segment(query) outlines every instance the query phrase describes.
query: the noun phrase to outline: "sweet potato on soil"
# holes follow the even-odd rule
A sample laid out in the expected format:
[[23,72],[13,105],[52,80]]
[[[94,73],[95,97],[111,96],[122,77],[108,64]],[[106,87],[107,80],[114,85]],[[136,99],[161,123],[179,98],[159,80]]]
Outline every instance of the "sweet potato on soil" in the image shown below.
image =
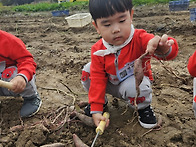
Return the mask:
[[85,124],[88,126],[94,127],[95,125],[93,120],[92,117],[90,117],[84,114],[78,113],[80,112],[75,112],[76,116]]
[[80,101],[78,104],[79,107],[82,108],[88,105],[88,102],[84,101]]
[[89,147],[89,146],[82,142],[82,140],[75,134],[73,134],[73,140],[76,147]]
[[52,144],[48,144],[40,146],[41,147],[66,147],[65,144],[61,143],[54,143]]

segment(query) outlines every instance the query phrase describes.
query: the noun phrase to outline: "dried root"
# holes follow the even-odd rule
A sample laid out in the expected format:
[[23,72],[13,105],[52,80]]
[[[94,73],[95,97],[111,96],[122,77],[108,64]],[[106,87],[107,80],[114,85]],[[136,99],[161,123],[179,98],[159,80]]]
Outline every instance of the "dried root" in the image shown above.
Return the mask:
[[11,132],[20,131],[24,130],[25,126],[21,125],[17,125],[10,128],[10,130]]
[[[82,109],[81,110],[79,105],[75,104],[75,106],[64,106],[59,108],[55,111],[53,111],[46,116],[44,116],[42,120],[33,124],[29,125],[25,124],[25,126],[21,120],[21,125],[17,125],[10,128],[11,133],[12,132],[17,131],[22,131],[25,129],[31,129],[37,127],[38,127],[42,130],[49,133],[56,132],[62,129],[63,127],[66,123],[70,123],[71,121],[76,118],[76,117],[80,119],[81,121],[82,122],[88,126],[94,127],[94,123],[92,118],[85,115],[84,114],[83,110]],[[81,102],[80,104],[84,104],[82,105],[83,107],[85,103]],[[70,119],[72,118],[72,120]]]
[[158,118],[157,125],[152,128],[143,134],[142,137],[151,132],[154,130],[160,130],[162,126],[162,117],[160,115]]

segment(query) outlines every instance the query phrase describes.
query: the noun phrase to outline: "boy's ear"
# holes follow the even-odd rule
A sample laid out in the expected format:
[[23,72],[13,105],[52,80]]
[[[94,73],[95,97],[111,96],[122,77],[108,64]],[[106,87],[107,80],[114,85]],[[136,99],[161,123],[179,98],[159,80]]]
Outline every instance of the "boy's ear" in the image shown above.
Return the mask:
[[98,28],[96,23],[94,22],[96,21],[92,21],[93,26],[94,26],[97,31],[98,34],[100,34],[100,32]]
[[134,10],[132,8],[131,12],[130,17],[131,15],[131,21],[133,18]]

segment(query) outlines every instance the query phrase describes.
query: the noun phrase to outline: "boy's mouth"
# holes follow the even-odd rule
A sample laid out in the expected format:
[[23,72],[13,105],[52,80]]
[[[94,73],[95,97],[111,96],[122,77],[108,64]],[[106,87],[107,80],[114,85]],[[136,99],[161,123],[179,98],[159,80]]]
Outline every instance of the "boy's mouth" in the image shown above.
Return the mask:
[[122,37],[116,37],[115,36],[114,41],[118,41],[121,40]]

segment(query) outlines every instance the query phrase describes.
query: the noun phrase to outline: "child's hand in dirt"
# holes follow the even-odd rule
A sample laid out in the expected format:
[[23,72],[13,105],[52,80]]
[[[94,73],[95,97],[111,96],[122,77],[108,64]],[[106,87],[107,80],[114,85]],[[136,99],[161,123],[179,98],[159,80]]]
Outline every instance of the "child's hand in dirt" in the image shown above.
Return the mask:
[[17,76],[10,81],[11,82],[13,86],[12,91],[16,93],[20,93],[21,92],[25,89],[26,85],[26,83],[25,79],[21,76]]
[[[101,120],[102,122],[102,120],[105,121],[106,119],[103,115],[99,113],[94,113],[96,114],[92,114],[93,119],[96,126],[98,126]],[[106,126],[107,128],[109,125],[109,119],[107,119]]]
[[168,52],[170,48],[174,43],[174,41],[172,39],[168,40],[168,35],[164,34],[162,37],[158,36],[156,36],[149,41],[148,43],[146,52],[147,52],[151,55],[155,54],[154,53],[158,55],[164,55]]

